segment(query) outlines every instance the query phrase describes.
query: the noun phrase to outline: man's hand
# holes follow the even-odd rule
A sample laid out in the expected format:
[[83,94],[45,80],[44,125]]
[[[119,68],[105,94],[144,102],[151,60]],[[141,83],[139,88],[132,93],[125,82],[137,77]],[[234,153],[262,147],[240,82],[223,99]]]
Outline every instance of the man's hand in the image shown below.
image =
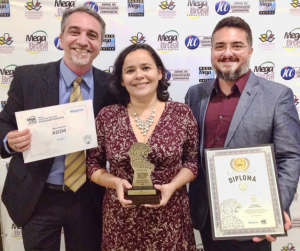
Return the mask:
[[23,152],[29,149],[31,145],[30,146],[31,140],[31,134],[29,129],[25,129],[19,132],[18,130],[12,131],[7,134],[7,141],[10,148],[14,150],[12,151],[19,152]]
[[[284,213],[285,223],[284,227],[286,231],[290,229],[292,226],[292,224],[290,219],[287,213],[285,211]],[[266,235],[266,237],[264,238],[254,237],[253,240],[255,242],[259,242],[265,239],[266,239],[271,242],[272,242],[276,241],[276,237],[272,237],[271,235]]]

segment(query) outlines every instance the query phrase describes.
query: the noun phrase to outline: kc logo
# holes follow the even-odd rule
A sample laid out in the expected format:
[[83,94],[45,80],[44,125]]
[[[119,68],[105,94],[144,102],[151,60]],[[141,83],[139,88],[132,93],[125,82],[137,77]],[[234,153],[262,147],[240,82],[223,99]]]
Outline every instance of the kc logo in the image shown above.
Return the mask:
[[221,15],[224,15],[228,13],[230,9],[230,4],[228,2],[224,1],[220,1],[216,3],[215,8],[216,12]]
[[192,49],[192,50],[197,48],[198,47],[200,43],[200,39],[197,36],[191,35],[187,37],[186,36],[185,43],[185,44],[188,49]]
[[288,80],[292,79],[295,75],[295,69],[293,67],[287,66],[288,67],[284,67],[281,71],[281,75],[283,79]]

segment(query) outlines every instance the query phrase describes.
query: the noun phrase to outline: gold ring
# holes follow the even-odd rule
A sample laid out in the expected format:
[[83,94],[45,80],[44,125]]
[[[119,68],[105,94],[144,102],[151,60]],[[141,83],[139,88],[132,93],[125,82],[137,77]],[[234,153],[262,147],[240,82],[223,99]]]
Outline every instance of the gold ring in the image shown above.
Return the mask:
[[13,145],[16,150],[19,148],[15,145],[17,144],[15,144]]

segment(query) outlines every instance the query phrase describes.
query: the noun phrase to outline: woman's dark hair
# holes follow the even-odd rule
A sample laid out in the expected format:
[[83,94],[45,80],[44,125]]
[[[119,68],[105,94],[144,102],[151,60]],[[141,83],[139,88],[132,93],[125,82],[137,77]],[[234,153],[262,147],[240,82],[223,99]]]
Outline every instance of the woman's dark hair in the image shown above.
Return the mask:
[[116,96],[119,102],[123,105],[127,105],[130,101],[130,97],[128,92],[125,87],[121,85],[122,79],[122,69],[126,56],[131,52],[141,49],[148,51],[154,60],[157,67],[161,69],[162,73],[162,79],[159,81],[157,89],[157,96],[158,100],[163,101],[167,101],[169,98],[169,93],[167,90],[170,85],[166,76],[167,71],[162,61],[158,55],[150,45],[146,44],[134,44],[125,48],[119,55],[116,59],[114,65],[114,70],[109,86],[111,93]]

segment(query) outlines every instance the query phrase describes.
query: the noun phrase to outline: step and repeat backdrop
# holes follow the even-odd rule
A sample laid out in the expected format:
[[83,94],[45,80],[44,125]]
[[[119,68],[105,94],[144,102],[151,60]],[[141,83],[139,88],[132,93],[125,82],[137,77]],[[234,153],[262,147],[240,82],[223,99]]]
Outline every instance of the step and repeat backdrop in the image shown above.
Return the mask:
[[[286,85],[294,91],[294,103],[300,114],[300,83],[300,0],[252,0],[248,1],[186,0],[169,1],[155,0],[115,0],[111,1],[57,0],[0,0],[0,98],[1,104],[0,111],[5,106],[10,85],[13,78],[13,72],[17,66],[28,64],[36,64],[59,60],[63,55],[59,39],[61,18],[65,9],[86,5],[98,12],[103,18],[108,26],[100,54],[94,61],[94,66],[109,72],[113,71],[113,62],[122,49],[134,43],[146,43],[152,46],[157,51],[167,68],[171,83],[170,91],[172,100],[183,102],[186,91],[192,85],[215,78],[215,74],[211,66],[210,54],[211,48],[211,34],[218,21],[227,16],[239,16],[249,23],[253,34],[253,44],[254,52],[251,59],[250,67],[256,75]],[[275,251],[287,251],[300,249],[300,203],[298,197],[299,188],[291,208],[293,227],[288,233],[288,237],[278,238],[271,248]],[[5,208],[2,203],[1,208],[1,215],[4,251],[22,251],[22,239],[21,230],[14,225],[9,218]],[[2,190],[6,168],[5,159],[0,164],[0,186]],[[196,236],[200,251],[202,248],[198,232]]]

